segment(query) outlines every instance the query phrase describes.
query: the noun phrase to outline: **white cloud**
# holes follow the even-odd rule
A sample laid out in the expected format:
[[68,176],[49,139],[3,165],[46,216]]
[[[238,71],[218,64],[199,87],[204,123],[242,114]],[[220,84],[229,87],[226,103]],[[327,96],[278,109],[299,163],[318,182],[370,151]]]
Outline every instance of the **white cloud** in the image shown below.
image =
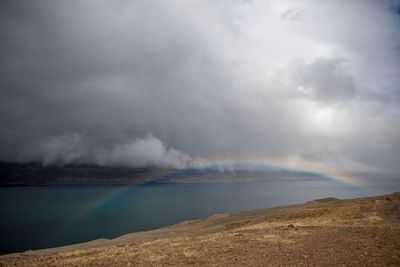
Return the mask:
[[45,140],[27,147],[20,156],[21,161],[39,160],[42,161],[44,165],[59,164],[67,164],[78,163],[84,158],[87,151],[87,144],[84,137],[79,134],[74,133],[57,136],[52,136]]
[[179,151],[172,148],[166,148],[160,140],[151,135],[148,135],[143,138],[138,138],[131,142],[127,143],[121,144],[109,150],[99,150],[100,154],[95,155],[96,161],[99,165],[106,166],[123,166],[138,167],[149,166],[170,167],[181,168],[187,166],[190,160],[189,156]]
[[149,167],[153,166],[164,167],[182,168],[188,165],[191,159],[188,155],[173,148],[168,148],[158,139],[150,134],[142,138],[137,138],[132,141],[119,144],[113,147],[104,147],[98,145],[94,147],[89,145],[89,141],[86,136],[75,133],[58,136],[53,136],[29,147],[24,150],[20,157],[21,161],[39,160],[45,165],[60,164],[58,165],[75,164],[94,164],[102,166],[144,167]]

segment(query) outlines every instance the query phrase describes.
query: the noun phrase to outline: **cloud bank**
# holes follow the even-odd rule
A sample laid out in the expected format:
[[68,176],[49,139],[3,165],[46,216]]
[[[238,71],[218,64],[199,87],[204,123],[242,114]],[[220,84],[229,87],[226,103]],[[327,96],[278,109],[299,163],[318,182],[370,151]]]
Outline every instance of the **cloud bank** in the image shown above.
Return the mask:
[[199,1],[123,1],[58,1],[42,0],[29,2],[14,0],[0,3],[0,146],[0,161],[41,161],[47,164],[91,163],[106,166],[184,166],[197,159],[211,160],[216,158],[250,160],[254,158],[277,160],[297,166],[356,171],[374,170],[399,172],[400,149],[400,31],[399,1],[348,1],[340,0],[322,1]]
[[93,147],[89,146],[90,142],[88,138],[77,133],[71,133],[73,134],[51,137],[39,143],[27,147],[20,155],[19,161],[26,162],[35,161],[39,161],[46,165],[91,164],[102,166],[142,167],[146,166],[167,167],[182,168],[189,165],[191,157],[179,151],[172,148],[168,148],[158,139],[151,135],[140,138],[108,148],[98,144]]

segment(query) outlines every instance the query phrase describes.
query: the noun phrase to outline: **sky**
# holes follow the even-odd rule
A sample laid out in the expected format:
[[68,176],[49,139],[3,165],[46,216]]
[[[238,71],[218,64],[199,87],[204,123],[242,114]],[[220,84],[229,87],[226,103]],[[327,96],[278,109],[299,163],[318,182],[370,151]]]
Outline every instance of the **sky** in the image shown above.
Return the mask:
[[151,166],[179,168],[205,162],[232,161],[256,161],[275,162],[299,168],[353,172],[400,172],[400,1],[346,0],[278,0],[219,0],[137,0],[133,1],[117,0],[38,0],[34,1],[0,0],[0,161],[24,162],[37,161],[47,164],[89,164],[132,167]]

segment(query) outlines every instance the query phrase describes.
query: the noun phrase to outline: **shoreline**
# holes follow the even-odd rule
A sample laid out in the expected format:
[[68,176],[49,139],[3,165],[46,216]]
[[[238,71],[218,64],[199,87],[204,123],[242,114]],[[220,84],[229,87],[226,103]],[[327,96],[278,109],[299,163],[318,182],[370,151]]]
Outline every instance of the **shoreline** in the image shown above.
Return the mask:
[[[374,236],[381,231],[388,231],[392,233],[387,236],[381,233],[383,237],[393,240],[394,251],[385,251],[385,255],[392,255],[395,263],[400,263],[400,234],[400,191],[394,194],[362,198],[341,200],[330,198],[315,200],[300,204],[214,215],[204,220],[185,221],[177,224],[148,231],[131,233],[112,239],[101,239],[65,246],[0,255],[0,265],[14,264],[19,265],[35,265],[44,266],[50,262],[58,266],[60,260],[68,259],[72,262],[82,259],[82,255],[94,255],[85,257],[85,263],[92,261],[94,265],[101,264],[106,262],[98,262],[103,256],[107,255],[117,261],[105,264],[117,265],[121,263],[117,259],[124,256],[119,250],[125,250],[133,249],[145,254],[150,250],[158,247],[160,242],[168,247],[169,243],[174,242],[178,244],[174,253],[180,255],[189,249],[197,255],[206,248],[201,247],[202,242],[213,242],[218,239],[221,244],[235,239],[246,236],[245,240],[252,244],[238,244],[241,249],[258,248],[257,240],[262,243],[279,244],[282,250],[290,249],[292,244],[304,242],[303,236],[312,237],[315,233],[322,231],[327,235],[334,228],[340,238],[340,233],[348,231],[349,240],[357,241],[356,237],[363,239],[369,238],[368,230]],[[139,257],[131,262],[139,265],[147,263],[164,265],[164,260],[170,259],[155,257],[159,253],[154,253],[155,260],[148,263],[147,257]],[[185,257],[171,264],[185,265],[190,257]],[[206,255],[200,255],[196,261],[202,260],[205,265],[209,265]],[[214,257],[220,258],[233,255],[226,251]],[[373,239],[365,243],[370,247],[375,247]],[[359,236],[359,231],[365,232],[366,236]],[[327,245],[335,247],[335,244],[322,244]]]

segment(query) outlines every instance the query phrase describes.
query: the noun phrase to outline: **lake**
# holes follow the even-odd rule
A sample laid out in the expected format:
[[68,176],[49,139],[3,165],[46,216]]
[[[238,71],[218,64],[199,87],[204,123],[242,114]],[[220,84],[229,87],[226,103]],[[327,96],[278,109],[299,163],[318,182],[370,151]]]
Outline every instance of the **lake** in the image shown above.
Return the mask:
[[100,238],[113,238],[127,233],[153,229],[187,220],[202,219],[214,214],[277,206],[303,202],[324,197],[348,198],[361,197],[389,193],[400,190],[398,178],[385,181],[381,180],[374,186],[367,188],[354,186],[331,180],[310,181],[296,180],[245,182],[210,184],[149,184],[130,186],[71,186],[49,187],[14,187],[0,188],[0,254],[20,251],[58,246],[87,241]]

